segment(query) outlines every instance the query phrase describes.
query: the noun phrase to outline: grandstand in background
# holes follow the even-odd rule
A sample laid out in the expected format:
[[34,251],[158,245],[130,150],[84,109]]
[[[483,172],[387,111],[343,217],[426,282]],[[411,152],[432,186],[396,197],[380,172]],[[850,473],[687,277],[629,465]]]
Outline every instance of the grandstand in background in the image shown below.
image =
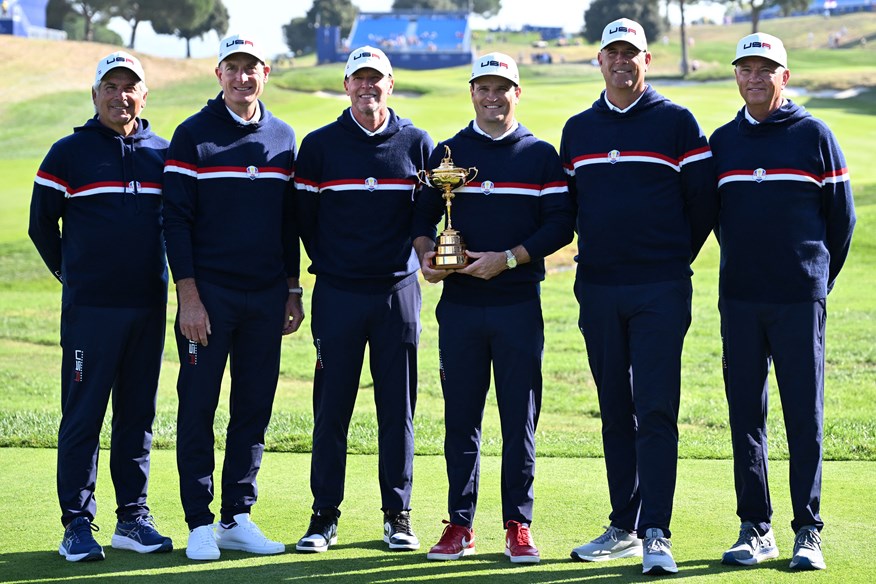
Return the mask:
[[473,59],[469,13],[465,12],[392,12],[388,13],[364,12],[359,14],[348,39],[342,40],[336,27],[328,27],[317,30],[317,55],[319,63],[345,62],[351,50],[366,45],[378,47],[386,53],[394,67],[420,70],[469,65]]
[[24,37],[63,40],[68,36],[62,31],[46,28],[46,7],[49,0],[3,0],[0,15],[0,34],[19,36]]

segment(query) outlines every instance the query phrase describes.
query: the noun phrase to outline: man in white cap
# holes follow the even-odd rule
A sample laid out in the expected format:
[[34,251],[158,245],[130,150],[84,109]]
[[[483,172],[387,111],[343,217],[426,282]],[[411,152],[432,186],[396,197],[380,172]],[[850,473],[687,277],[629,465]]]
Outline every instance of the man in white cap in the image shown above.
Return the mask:
[[[249,515],[257,499],[256,477],[260,467],[279,374],[281,336],[297,331],[304,317],[298,277],[299,243],[295,224],[292,179],[296,148],[293,129],[270,113],[259,99],[271,72],[257,41],[237,34],[221,39],[216,75],[222,91],[201,110],[178,126],[171,141],[165,172],[165,234],[168,259],[177,288],[178,308],[175,330],[180,362],[177,454],[182,503],[190,532],[186,554],[194,560],[218,560],[221,548],[261,554],[283,553],[285,544],[267,539]],[[213,499],[214,443],[213,424],[228,356],[231,366],[230,415],[226,436],[219,521],[214,530],[210,505]]]
[[824,524],[820,516],[821,494],[826,300],[847,257],[856,219],[849,176],[843,154],[829,126],[781,94],[790,77],[786,51],[780,38],[758,32],[739,40],[734,61],[736,82],[745,104],[732,121],[716,130],[710,140],[718,171],[721,208],[718,233],[721,250],[719,297],[725,390],[729,406],[738,515],[742,522],[738,541],[722,555],[724,564],[751,565],[779,556],[771,524],[772,511],[767,476],[767,399],[769,366],[774,362],[786,429],[790,462],[791,526],[796,534],[791,569],[825,569],[820,534]]
[[96,115],[68,136],[55,143],[40,166],[33,189],[29,234],[46,265],[62,286],[61,338],[62,354],[61,397],[62,416],[58,436],[57,490],[65,533],[58,552],[69,561],[103,560],[105,552],[93,537],[96,508],[95,491],[101,425],[112,394],[112,427],[110,467],[116,494],[117,523],[111,546],[143,553],[171,551],[173,542],[156,531],[147,502],[152,428],[164,342],[167,293],[167,272],[161,226],[163,168],[168,142],[153,133],[147,121],[139,117],[149,94],[140,60],[125,52],[115,52],[99,60],[91,93]]
[[417,203],[414,232],[423,277],[431,283],[444,282],[436,314],[439,325],[440,376],[445,404],[445,455],[449,485],[447,525],[438,543],[428,551],[428,560],[453,560],[475,553],[474,522],[478,497],[481,425],[492,371],[502,430],[502,520],[505,531],[505,555],[514,563],[538,563],[541,557],[530,532],[533,513],[535,466],[535,435],[542,398],[542,360],[545,336],[540,300],[540,283],[545,277],[544,258],[573,240],[573,206],[555,147],[539,139],[516,120],[515,112],[522,91],[517,64],[507,54],[491,53],[474,59],[469,84],[475,118],[469,125],[437,147],[427,168],[438,168],[449,147],[454,165],[464,168],[477,167],[477,177],[455,191],[452,226],[462,234],[468,247],[465,253],[470,263],[461,269],[442,269],[434,267],[436,226],[445,211],[440,189],[426,188]]
[[335,121],[306,135],[297,160],[295,182],[298,198],[301,235],[312,263],[309,270],[317,276],[313,296],[312,330],[316,359],[313,394],[314,422],[311,471],[312,515],[307,531],[295,547],[302,552],[324,552],[337,541],[337,524],[344,493],[347,434],[357,394],[366,344],[370,351],[370,362],[378,424],[379,478],[385,542],[391,550],[417,550],[420,544],[409,523],[414,451],[413,418],[417,393],[417,350],[420,328],[421,295],[417,275],[419,265],[411,241],[411,219],[418,189],[417,173],[424,168],[434,145],[428,134],[394,112],[386,103],[395,86],[390,59],[379,49],[367,46],[351,51],[342,81],[351,104]]
[[682,345],[691,319],[691,264],[714,226],[718,209],[713,162],[705,136],[690,111],[659,95],[644,79],[652,59],[641,24],[622,17],[604,28],[598,58],[606,88],[591,108],[569,119],[562,133],[560,155],[568,174],[570,190],[577,200],[578,264],[574,291],[580,306],[579,322],[598,395],[611,508],[610,525],[601,536],[571,551],[572,558],[583,561],[598,561],[642,555],[644,574],[677,573],[671,550],[670,525],[676,480]]

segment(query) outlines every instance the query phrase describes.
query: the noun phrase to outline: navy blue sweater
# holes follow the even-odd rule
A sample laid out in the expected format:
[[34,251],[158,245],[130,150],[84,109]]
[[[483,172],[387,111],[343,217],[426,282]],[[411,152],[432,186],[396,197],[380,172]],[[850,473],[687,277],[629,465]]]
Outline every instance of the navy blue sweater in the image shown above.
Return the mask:
[[621,113],[609,109],[604,100],[604,92],[591,108],[570,118],[563,129],[560,155],[569,178],[569,186],[577,201],[578,261],[577,277],[591,284],[630,285],[682,279],[692,275],[690,265],[715,225],[718,208],[714,165],[706,138],[690,111],[673,103],[648,86],[640,101],[629,111]]
[[296,164],[295,184],[297,193],[301,236],[312,262],[309,271],[339,287],[360,290],[383,291],[411,280],[419,266],[411,241],[411,225],[415,195],[418,189],[417,171],[424,168],[434,145],[427,133],[413,126],[410,120],[400,118],[390,109],[387,129],[370,137],[355,123],[348,107],[336,121],[310,133],[303,140]]
[[[522,125],[510,135],[498,141],[473,131],[471,124],[450,139],[438,145],[429,160],[428,169],[438,168],[445,153],[444,145],[450,146],[452,159],[456,167],[476,167],[479,171],[473,181],[455,190],[452,205],[452,226],[460,232],[469,250],[480,252],[507,250],[522,244],[530,255],[531,262],[503,272],[489,281],[455,272],[443,280],[442,298],[457,303],[477,306],[515,303],[538,297],[538,283],[545,278],[544,258],[573,240],[573,207],[557,152],[553,146],[538,139]],[[424,189],[417,202],[413,237],[436,237],[436,224],[444,215],[444,202],[440,190],[430,187]]]
[[[137,119],[138,128],[131,136],[125,137],[100,123],[95,116],[68,136],[55,143],[43,161],[36,176],[31,202],[29,234],[49,270],[63,283],[63,303],[103,307],[149,307],[165,305],[167,298],[167,271],[162,234],[162,173],[168,142],[151,131],[147,120]],[[59,228],[59,219],[63,224],[63,232]]]
[[750,124],[741,109],[734,120],[717,129],[710,139],[718,170],[721,205],[718,234],[721,247],[720,293],[729,298],[751,302],[780,303],[806,302],[825,298],[840,271],[847,256],[856,219],[851,187],[844,157],[831,131],[825,123],[813,117],[802,107],[788,101],[760,124]]
[[296,149],[295,136],[291,127],[271,114],[260,101],[261,118],[258,123],[246,125],[236,122],[229,113],[220,94],[199,112],[186,120],[177,128],[171,141],[165,171],[165,232],[168,258],[175,281],[191,277],[225,287],[242,290],[262,290],[287,277],[297,277],[300,251],[294,216],[292,185]]

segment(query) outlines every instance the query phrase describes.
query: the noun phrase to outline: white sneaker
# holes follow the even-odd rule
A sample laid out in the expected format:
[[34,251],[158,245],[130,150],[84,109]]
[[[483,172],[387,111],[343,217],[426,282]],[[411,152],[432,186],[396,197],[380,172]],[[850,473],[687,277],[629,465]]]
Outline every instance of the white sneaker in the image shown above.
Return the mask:
[[248,513],[241,513],[234,516],[234,524],[227,528],[218,523],[216,529],[216,542],[219,549],[244,551],[257,554],[278,554],[286,551],[283,543],[270,540],[263,534],[256,524],[252,522]]
[[642,542],[635,534],[613,526],[609,526],[604,533],[595,539],[572,550],[571,557],[576,560],[590,562],[602,561],[630,557],[642,557]]
[[186,555],[189,559],[196,560],[218,560],[220,557],[220,551],[217,545],[214,532],[213,525],[203,525],[192,530],[189,535],[186,551]]
[[646,530],[643,548],[643,574],[656,575],[677,573],[678,569],[670,550],[672,546],[670,539],[664,536],[664,532],[658,528],[650,528]]
[[729,565],[754,565],[764,560],[777,558],[779,554],[774,534],[771,528],[764,536],[760,535],[751,522],[743,522],[740,528],[739,538],[734,545],[723,554],[721,563]]
[[795,537],[793,556],[789,568],[801,570],[820,570],[827,569],[821,548],[821,539],[818,529],[814,526],[805,526],[798,531]]

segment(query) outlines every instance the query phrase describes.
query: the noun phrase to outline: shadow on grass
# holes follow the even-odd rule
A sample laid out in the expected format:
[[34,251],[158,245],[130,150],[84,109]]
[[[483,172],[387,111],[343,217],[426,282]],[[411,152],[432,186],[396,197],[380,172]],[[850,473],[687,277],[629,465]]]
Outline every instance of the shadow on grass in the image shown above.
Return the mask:
[[[122,577],[128,582],[161,580],[161,584],[180,582],[292,582],[306,579],[315,582],[385,582],[392,581],[419,582],[436,581],[473,582],[491,578],[503,583],[604,582],[654,581],[651,577],[642,575],[640,561],[636,558],[606,563],[585,563],[559,558],[544,559],[538,565],[513,565],[502,553],[485,553],[450,562],[428,561],[424,552],[385,552],[382,542],[366,541],[334,546],[329,552],[321,554],[303,554],[294,552],[294,543],[287,544],[287,553],[273,556],[255,556],[241,552],[223,551],[221,560],[213,562],[195,562],[187,559],[182,548],[168,554],[142,555],[106,548],[106,561],[70,564],[57,554],[49,551],[0,554],[0,581],[11,583],[31,583],[73,579],[79,582],[97,582]],[[712,576],[719,578],[753,569],[722,566],[717,559],[679,561],[679,574],[674,578]],[[790,572],[785,559],[765,563],[754,569],[767,582],[772,572]]]

